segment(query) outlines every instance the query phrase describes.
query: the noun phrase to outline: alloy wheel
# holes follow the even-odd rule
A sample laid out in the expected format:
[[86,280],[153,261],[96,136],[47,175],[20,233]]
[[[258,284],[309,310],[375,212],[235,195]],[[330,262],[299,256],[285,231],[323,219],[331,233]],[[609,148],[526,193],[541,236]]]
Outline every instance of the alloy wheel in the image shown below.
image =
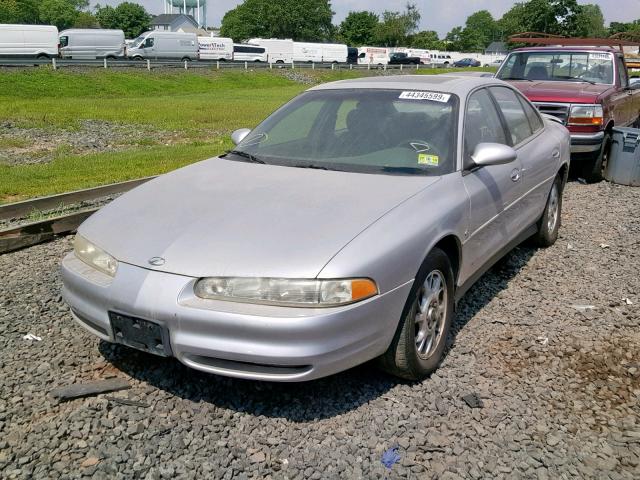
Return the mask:
[[436,349],[441,340],[446,317],[447,299],[447,290],[445,277],[443,273],[436,269],[428,274],[418,294],[418,306],[415,317],[415,338],[416,350],[420,358],[425,359],[429,358]]

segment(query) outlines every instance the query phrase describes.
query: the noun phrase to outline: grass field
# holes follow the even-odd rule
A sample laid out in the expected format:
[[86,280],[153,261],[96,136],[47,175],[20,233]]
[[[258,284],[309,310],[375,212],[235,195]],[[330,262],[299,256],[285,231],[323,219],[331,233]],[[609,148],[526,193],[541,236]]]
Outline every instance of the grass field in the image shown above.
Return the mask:
[[[133,129],[167,131],[180,138],[177,144],[165,144],[153,138],[137,140],[123,150],[79,155],[63,145],[55,149],[52,160],[46,163],[23,165],[0,164],[0,202],[8,202],[161,173],[219,154],[230,147],[229,133],[237,128],[253,126],[280,105],[315,83],[362,76],[368,72],[347,71],[303,71],[304,83],[284,71],[242,72],[194,72],[132,71],[124,72],[93,70],[70,72],[43,68],[0,72],[0,154],[3,148],[23,148],[28,146],[24,139],[2,136],[2,123],[8,121],[19,127],[57,131],[79,129],[83,120],[96,120],[126,125]],[[427,74],[435,72],[424,69],[419,73]]]

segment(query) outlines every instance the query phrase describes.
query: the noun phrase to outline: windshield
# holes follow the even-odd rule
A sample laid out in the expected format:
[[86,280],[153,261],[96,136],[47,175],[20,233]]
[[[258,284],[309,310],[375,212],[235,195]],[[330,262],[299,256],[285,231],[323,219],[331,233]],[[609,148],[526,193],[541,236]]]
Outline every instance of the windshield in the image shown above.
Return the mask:
[[255,129],[235,148],[236,158],[264,163],[307,168],[323,168],[335,170],[380,173],[439,175],[455,171],[455,135],[458,99],[452,94],[422,91],[340,89],[307,92],[296,98],[273,114]]
[[611,53],[601,52],[518,52],[510,55],[496,77],[506,80],[511,79],[534,80],[563,81],[582,81],[600,84],[613,84],[613,59]]
[[143,41],[144,41],[145,37],[146,36],[142,35],[133,40],[130,48],[138,48]]

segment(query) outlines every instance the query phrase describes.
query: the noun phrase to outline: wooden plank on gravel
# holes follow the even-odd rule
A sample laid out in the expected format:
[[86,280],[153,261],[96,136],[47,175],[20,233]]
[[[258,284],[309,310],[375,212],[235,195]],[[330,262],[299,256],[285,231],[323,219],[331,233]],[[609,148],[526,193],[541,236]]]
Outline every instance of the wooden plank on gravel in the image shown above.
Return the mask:
[[52,218],[0,231],[0,254],[6,253],[23,248],[31,246],[51,240],[57,235],[67,234],[75,231],[80,224],[98,209],[92,208],[57,217]]
[[131,386],[127,380],[119,378],[103,380],[80,384],[75,384],[55,389],[50,394],[61,401],[63,401],[105,393],[123,390],[131,388]]
[[58,208],[65,205],[70,205],[87,200],[92,200],[106,196],[119,193],[123,193],[136,187],[156,177],[152,176],[139,179],[105,185],[97,187],[33,199],[2,205],[0,205],[0,220],[25,217],[35,211],[40,211]]

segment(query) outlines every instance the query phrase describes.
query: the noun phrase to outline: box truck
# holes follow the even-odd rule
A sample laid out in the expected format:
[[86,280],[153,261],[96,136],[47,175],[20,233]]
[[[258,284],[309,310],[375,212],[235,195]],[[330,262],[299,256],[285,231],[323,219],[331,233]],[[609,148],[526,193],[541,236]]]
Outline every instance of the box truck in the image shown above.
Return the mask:
[[391,52],[390,49],[382,47],[369,47],[365,46],[358,49],[358,64],[368,64],[373,65],[380,66],[388,64],[389,58]]
[[0,24],[0,57],[52,58],[59,56],[59,44],[58,31],[55,26],[39,25]]
[[135,60],[150,59],[175,59],[185,61],[197,60],[199,54],[197,37],[195,33],[189,33],[158,31],[151,31],[143,34],[136,39],[127,51],[127,56]]
[[87,59],[108,58],[113,59],[126,57],[126,45],[124,32],[121,30],[97,29],[68,29],[59,33],[60,53],[61,58]]
[[290,39],[268,39],[255,38],[248,40],[247,44],[265,48],[267,55],[267,62],[272,63],[281,64],[285,63],[289,64],[293,62],[294,46],[294,42]]
[[231,38],[215,37],[204,37],[200,36],[198,39],[199,51],[201,60],[220,60],[222,61],[233,60],[234,48],[233,40]]

